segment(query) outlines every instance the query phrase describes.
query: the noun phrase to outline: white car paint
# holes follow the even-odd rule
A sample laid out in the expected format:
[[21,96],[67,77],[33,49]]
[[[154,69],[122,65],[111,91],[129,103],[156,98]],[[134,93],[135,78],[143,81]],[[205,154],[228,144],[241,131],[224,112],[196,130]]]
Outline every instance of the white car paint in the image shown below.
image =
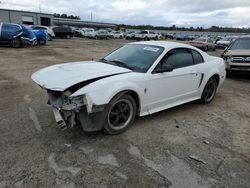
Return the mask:
[[[79,62],[63,64],[56,65],[48,67],[49,68],[42,69],[32,75],[32,79],[37,83],[43,87],[47,89],[58,91],[63,91],[67,89],[69,87],[73,85],[82,81],[114,74],[125,73],[125,72],[129,72],[131,71],[124,68],[111,65],[105,64],[98,62],[90,61],[88,62]],[[84,73],[83,75],[83,71],[84,69]]]
[[[141,44],[164,47],[164,51],[151,66],[146,73],[134,72],[128,69],[115,66],[103,63],[93,62],[81,62],[58,65],[53,66],[40,70],[32,75],[32,79],[39,85],[45,89],[60,91],[64,91],[71,86],[85,80],[101,77],[105,76],[105,78],[99,79],[85,86],[70,94],[70,98],[75,99],[73,98],[83,97],[87,106],[88,112],[91,113],[91,107],[94,105],[107,105],[114,96],[123,91],[129,90],[133,91],[138,95],[140,107],[139,110],[139,116],[142,116],[150,114],[182,104],[195,100],[200,99],[204,88],[207,82],[212,76],[216,74],[219,76],[220,80],[218,87],[219,88],[225,79],[226,75],[224,62],[221,58],[210,56],[206,53],[192,46],[180,43],[160,41],[149,41],[147,42],[143,42],[131,43],[134,44]],[[174,48],[186,48],[198,51],[203,57],[205,63],[197,64],[192,66],[175,69],[171,72],[152,74],[152,72],[166,53]],[[112,76],[106,77],[108,75],[114,75]]]
[[144,40],[149,39],[147,40],[154,39],[159,39],[159,35],[153,32],[154,31],[145,30],[140,32],[139,32],[135,34],[135,39],[140,40]]
[[111,36],[116,39],[123,38],[124,37],[123,33],[119,32],[113,32],[112,31]]

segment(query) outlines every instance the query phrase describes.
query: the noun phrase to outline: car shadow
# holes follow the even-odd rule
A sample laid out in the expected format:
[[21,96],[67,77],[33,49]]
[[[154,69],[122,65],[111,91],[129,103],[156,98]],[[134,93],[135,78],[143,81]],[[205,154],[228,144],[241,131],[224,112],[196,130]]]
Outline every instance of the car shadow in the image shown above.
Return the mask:
[[250,78],[250,70],[249,72],[245,71],[244,72],[242,71],[236,71],[234,72],[227,72],[227,78],[233,79],[235,80],[239,80],[249,82]]

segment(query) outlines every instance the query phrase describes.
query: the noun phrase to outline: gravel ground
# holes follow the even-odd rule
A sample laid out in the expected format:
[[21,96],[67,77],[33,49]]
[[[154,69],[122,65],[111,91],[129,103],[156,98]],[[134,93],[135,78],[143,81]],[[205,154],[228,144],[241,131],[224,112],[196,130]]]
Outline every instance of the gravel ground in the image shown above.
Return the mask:
[[[41,68],[55,64],[69,62],[95,59],[100,58],[125,43],[125,40],[98,41],[73,38],[75,39],[55,40],[45,46],[29,47],[18,49],[14,49],[6,47],[0,47],[0,147],[0,188],[27,187],[27,188],[46,187],[79,188],[84,187],[164,187],[179,188],[214,187],[250,188],[250,74],[237,73],[229,76],[213,102],[208,105],[202,105],[197,102],[193,102],[152,115],[136,119],[134,125],[126,132],[120,135],[108,136],[100,132],[89,134],[82,132],[80,126],[63,132],[56,125],[51,109],[46,105],[47,99],[46,93],[34,84],[30,78],[31,74]],[[192,160],[190,156],[198,158],[203,161]],[[221,51],[215,51],[212,55],[219,55]]]

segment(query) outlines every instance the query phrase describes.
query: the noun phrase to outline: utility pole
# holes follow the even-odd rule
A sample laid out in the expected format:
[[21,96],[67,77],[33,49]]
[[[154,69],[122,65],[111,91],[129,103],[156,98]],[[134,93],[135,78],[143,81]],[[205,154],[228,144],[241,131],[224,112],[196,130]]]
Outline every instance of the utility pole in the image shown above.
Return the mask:
[[91,23],[93,20],[93,15],[91,11]]
[[41,14],[41,4],[39,4],[39,11]]

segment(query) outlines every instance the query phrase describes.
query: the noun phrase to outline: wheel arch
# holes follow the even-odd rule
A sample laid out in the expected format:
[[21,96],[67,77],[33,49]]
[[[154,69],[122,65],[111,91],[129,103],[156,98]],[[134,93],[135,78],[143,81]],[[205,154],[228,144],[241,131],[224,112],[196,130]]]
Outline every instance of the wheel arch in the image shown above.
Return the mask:
[[129,89],[125,90],[119,92],[112,97],[109,102],[114,98],[118,96],[122,96],[126,94],[131,96],[135,101],[136,105],[136,114],[138,114],[140,110],[141,103],[139,95],[136,91]]
[[220,78],[219,74],[215,74],[212,76],[210,77],[213,78],[216,80],[217,84],[217,86],[218,86],[220,82]]

